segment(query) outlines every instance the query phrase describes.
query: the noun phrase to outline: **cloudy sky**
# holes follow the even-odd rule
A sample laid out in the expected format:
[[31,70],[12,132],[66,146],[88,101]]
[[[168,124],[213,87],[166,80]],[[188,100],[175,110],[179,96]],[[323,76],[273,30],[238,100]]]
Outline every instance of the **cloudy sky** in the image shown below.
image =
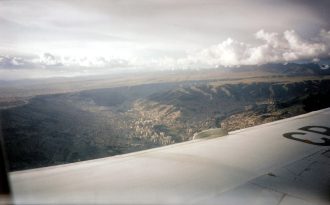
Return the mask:
[[326,0],[225,0],[86,0],[2,0],[0,4],[0,79],[30,78],[98,74],[114,70],[145,69],[167,69],[208,68],[226,66],[251,65],[258,65],[268,63],[280,63],[300,61],[316,61],[330,58],[330,1]]

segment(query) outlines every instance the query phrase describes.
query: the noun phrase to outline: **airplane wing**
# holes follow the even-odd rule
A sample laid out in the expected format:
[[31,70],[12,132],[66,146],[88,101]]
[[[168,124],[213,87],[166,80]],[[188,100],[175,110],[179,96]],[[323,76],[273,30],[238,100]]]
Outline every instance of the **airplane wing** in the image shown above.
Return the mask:
[[228,205],[253,204],[281,205],[294,204],[330,204],[330,108],[291,118],[232,132],[225,136],[211,139],[200,139],[164,147],[129,154],[63,165],[15,172],[10,173],[10,180],[13,193],[13,202],[19,204],[186,204],[224,204]]

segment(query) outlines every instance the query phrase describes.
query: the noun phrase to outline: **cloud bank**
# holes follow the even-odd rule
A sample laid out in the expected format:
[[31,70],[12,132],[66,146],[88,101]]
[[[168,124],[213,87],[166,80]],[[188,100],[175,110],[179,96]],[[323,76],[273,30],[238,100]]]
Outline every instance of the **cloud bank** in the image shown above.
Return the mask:
[[287,30],[281,33],[273,32],[268,32],[260,30],[254,34],[254,38],[258,41],[255,45],[229,38],[218,44],[210,46],[206,48],[195,51],[188,51],[185,57],[176,58],[165,56],[158,58],[117,58],[105,55],[103,56],[82,56],[78,57],[70,56],[59,56],[48,53],[44,53],[38,56],[26,58],[17,56],[0,56],[0,69],[4,70],[31,69],[58,70],[62,73],[68,73],[72,72],[79,73],[79,71],[86,73],[91,73],[102,70],[135,69],[181,69],[194,68],[199,69],[203,68],[230,67],[245,65],[258,65],[270,63],[282,63],[302,61],[306,61],[317,62],[321,59],[329,59],[330,55],[330,31],[322,30],[315,36],[308,39],[301,37],[298,33],[293,30]]
[[310,39],[305,39],[300,36],[293,30],[287,30],[282,33],[271,32],[267,32],[262,29],[255,33],[254,37],[262,43],[257,45],[253,45],[230,38],[216,45],[211,46],[207,48],[189,55],[187,58],[179,59],[178,63],[182,65],[188,65],[192,66],[197,65],[206,67],[227,66],[254,65],[259,65],[269,63],[283,63],[304,60],[310,60],[330,57],[330,31],[321,30],[318,35]]

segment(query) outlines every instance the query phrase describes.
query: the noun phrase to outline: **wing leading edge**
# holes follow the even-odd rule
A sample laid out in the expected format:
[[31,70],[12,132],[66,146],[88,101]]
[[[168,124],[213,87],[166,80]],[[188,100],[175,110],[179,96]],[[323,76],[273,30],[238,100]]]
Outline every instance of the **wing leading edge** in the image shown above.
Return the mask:
[[229,133],[229,135],[217,138],[204,140],[197,140],[135,153],[57,166],[29,170],[10,173],[10,178],[14,203],[23,204],[76,204],[173,204],[282,204],[330,204],[330,153],[329,149],[330,131],[330,108],[283,120]]

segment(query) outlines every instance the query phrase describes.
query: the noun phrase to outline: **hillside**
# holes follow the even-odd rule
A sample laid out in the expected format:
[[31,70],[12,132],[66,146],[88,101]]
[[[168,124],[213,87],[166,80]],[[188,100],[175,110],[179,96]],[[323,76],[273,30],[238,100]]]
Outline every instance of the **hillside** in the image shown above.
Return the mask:
[[330,93],[330,80],[323,80],[309,80],[272,82],[258,81],[252,82],[246,81],[226,83],[222,81],[198,81],[151,84],[89,90],[62,94],[44,95],[33,97],[25,104],[1,111],[2,127],[9,159],[11,170],[19,170],[54,165],[121,154],[186,141],[192,139],[194,133],[210,128],[221,127],[231,131],[300,114],[330,106],[330,101],[328,97]]

